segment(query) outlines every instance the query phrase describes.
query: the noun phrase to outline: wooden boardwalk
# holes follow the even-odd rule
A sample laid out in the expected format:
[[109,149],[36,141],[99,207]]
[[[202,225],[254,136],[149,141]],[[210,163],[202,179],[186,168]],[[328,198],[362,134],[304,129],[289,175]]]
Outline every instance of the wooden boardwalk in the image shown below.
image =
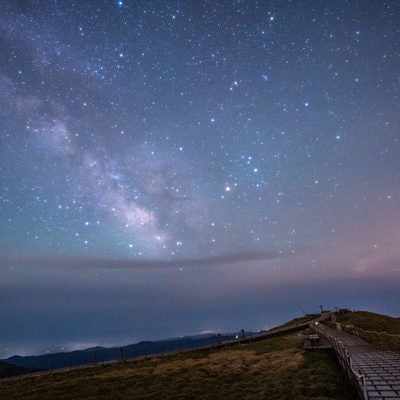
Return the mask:
[[311,327],[331,342],[335,350],[341,364],[347,371],[351,379],[355,381],[361,396],[366,400],[400,400],[400,353],[376,349],[374,346],[357,337],[328,327],[322,324],[317,324],[313,323]]

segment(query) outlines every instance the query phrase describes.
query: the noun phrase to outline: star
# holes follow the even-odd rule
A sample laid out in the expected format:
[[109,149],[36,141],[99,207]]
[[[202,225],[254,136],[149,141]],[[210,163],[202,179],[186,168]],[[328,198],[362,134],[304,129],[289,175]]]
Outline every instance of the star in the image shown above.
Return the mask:
[[[199,330],[205,314],[210,325],[222,320],[220,311],[235,303],[239,292],[242,305],[233,316],[224,317],[227,326],[257,327],[261,317],[275,324],[273,312],[253,301],[268,292],[268,302],[279,304],[281,317],[294,302],[312,310],[318,286],[330,286],[330,302],[355,301],[357,306],[399,303],[394,290],[380,291],[392,283],[400,210],[396,192],[400,165],[398,60],[395,55],[400,39],[397,2],[372,2],[360,12],[360,2],[311,2],[310,8],[297,1],[277,2],[178,2],[117,0],[93,2],[53,1],[52,7],[33,7],[10,1],[1,7],[0,120],[0,241],[3,245],[1,279],[8,285],[6,319],[11,330],[6,338],[0,330],[0,343],[15,341],[14,349],[29,348],[20,332],[29,332],[33,343],[52,340],[70,344],[72,331],[94,343],[110,334],[103,326],[133,311],[142,317],[114,327],[111,340],[122,343],[127,331],[155,337]],[[34,292],[43,313],[39,318],[33,303],[26,301],[26,319],[19,307],[22,291],[27,299]],[[273,285],[290,289],[291,303],[269,289]],[[67,309],[73,321],[69,327],[53,309]],[[22,258],[12,264],[24,279],[10,274],[7,257]],[[221,307],[209,308],[199,297],[217,299]],[[44,338],[38,320],[52,321]],[[356,294],[339,283],[357,281]],[[197,298],[190,284],[196,281],[203,294]],[[81,279],[99,275],[82,289]],[[78,306],[91,297],[84,315]],[[166,324],[165,317],[174,314],[174,321]],[[311,295],[304,298],[304,284]],[[76,301],[66,303],[72,292]],[[380,244],[371,255],[372,243]],[[124,301],[113,301],[123,293]],[[374,284],[378,271],[380,285]]]

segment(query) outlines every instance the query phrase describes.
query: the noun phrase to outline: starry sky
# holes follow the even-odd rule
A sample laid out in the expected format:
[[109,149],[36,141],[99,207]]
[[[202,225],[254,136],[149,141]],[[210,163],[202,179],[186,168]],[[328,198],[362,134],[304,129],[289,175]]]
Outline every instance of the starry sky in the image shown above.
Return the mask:
[[266,328],[306,312],[318,311],[320,305],[367,309],[400,316],[400,7],[399,1],[252,0],[146,1],[0,0],[0,274],[0,357],[132,342],[200,332]]

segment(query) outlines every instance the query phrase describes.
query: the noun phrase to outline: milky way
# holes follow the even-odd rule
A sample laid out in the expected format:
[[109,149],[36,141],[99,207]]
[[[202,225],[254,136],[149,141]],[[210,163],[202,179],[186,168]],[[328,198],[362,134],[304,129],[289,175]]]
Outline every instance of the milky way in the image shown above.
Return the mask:
[[[0,355],[19,351],[44,351],[46,344],[113,342],[210,329],[232,329],[240,323],[260,327],[294,313],[293,304],[317,305],[321,302],[374,309],[400,314],[398,296],[389,284],[398,285],[400,277],[400,4],[396,1],[377,2],[347,1],[92,1],[2,1],[0,7],[0,289],[9,309],[0,322],[9,328],[3,334]],[[116,315],[138,315],[124,325],[108,330]],[[335,286],[328,296],[308,285]],[[280,317],[267,309],[280,302]],[[18,334],[20,327],[31,332],[32,340]],[[81,320],[90,321],[84,329]]]

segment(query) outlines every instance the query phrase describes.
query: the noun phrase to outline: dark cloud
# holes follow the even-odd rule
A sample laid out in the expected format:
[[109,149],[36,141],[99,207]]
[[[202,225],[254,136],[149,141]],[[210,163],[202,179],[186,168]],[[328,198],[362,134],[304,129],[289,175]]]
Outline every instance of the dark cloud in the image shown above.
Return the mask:
[[170,260],[156,259],[112,259],[88,257],[73,257],[56,255],[38,256],[20,256],[0,255],[0,261],[3,266],[8,268],[10,265],[32,267],[56,268],[73,269],[100,268],[125,269],[129,270],[134,269],[154,269],[188,267],[202,267],[241,263],[253,261],[267,261],[288,255],[281,251],[247,251],[245,252],[240,252],[193,259],[186,258]]

